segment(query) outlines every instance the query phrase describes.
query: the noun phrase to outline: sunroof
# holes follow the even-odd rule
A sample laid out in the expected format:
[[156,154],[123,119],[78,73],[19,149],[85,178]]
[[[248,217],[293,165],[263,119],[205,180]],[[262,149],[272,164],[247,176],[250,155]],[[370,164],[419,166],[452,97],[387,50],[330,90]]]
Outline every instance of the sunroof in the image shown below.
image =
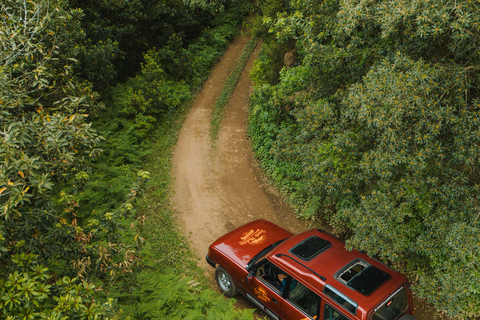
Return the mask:
[[360,259],[355,259],[344,268],[337,272],[334,276],[339,281],[344,283],[351,288],[361,293],[366,296],[370,295],[374,291],[390,278],[389,274],[371,265]]
[[291,253],[305,261],[308,261],[327,249],[331,246],[331,243],[328,241],[318,237],[319,236],[313,236],[299,243],[293,247],[290,251]]
[[335,275],[335,278],[344,283],[353,289],[367,296],[369,295],[382,284],[388,280],[391,276],[387,273],[371,265],[360,259],[356,259],[351,263],[341,270]]
[[391,277],[389,274],[373,266],[369,266],[351,279],[347,284],[349,286],[365,295],[369,295],[377,288]]

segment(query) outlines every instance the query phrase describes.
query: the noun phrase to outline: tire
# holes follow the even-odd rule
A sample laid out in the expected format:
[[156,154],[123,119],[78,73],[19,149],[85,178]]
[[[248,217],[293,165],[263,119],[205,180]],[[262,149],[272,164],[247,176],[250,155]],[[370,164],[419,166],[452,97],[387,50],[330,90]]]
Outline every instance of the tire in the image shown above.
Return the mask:
[[399,318],[399,320],[416,320],[416,318],[412,315],[406,314]]
[[231,276],[222,266],[218,266],[215,271],[215,276],[216,280],[221,292],[227,297],[229,298],[233,297],[237,295],[238,291],[232,277]]

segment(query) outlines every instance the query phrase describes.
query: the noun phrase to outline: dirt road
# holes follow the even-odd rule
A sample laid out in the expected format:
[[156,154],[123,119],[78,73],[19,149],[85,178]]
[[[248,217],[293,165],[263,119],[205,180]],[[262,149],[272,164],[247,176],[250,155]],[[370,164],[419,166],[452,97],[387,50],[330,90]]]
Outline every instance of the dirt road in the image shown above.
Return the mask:
[[174,164],[175,190],[174,205],[177,210],[186,235],[197,256],[198,263],[213,275],[213,270],[204,260],[209,245],[218,237],[250,221],[261,218],[267,219],[293,232],[299,232],[305,229],[304,223],[294,217],[289,209],[266,183],[255,163],[252,151],[246,137],[246,124],[248,113],[248,102],[252,87],[249,77],[249,71],[259,48],[252,54],[232,96],[221,126],[217,142],[213,148],[209,133],[212,109],[226,79],[237,63],[249,38],[241,35],[231,45],[217,64],[195,101],[181,131],[174,155]]
[[[241,35],[230,46],[213,70],[203,88],[199,93],[182,128],[175,151],[173,163],[173,174],[175,178],[173,204],[178,213],[184,232],[196,254],[199,266],[203,267],[208,277],[213,280],[215,271],[204,260],[209,245],[220,236],[250,221],[261,218],[269,220],[296,234],[307,229],[305,223],[295,218],[293,213],[268,184],[256,164],[246,134],[246,129],[250,96],[252,87],[249,77],[249,73],[259,48],[252,54],[238,83],[226,112],[215,147],[212,147],[209,131],[212,110],[226,79],[237,63],[249,38]],[[433,312],[431,307],[419,301],[415,301],[418,320],[427,319],[440,319]],[[247,301],[240,299],[240,305],[253,308]]]

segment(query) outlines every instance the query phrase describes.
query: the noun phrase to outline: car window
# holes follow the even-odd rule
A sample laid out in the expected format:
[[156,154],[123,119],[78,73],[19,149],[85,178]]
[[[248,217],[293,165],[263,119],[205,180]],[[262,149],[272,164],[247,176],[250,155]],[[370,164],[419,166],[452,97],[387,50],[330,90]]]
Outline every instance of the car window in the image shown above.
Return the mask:
[[257,267],[256,271],[255,276],[262,280],[279,293],[282,293],[286,284],[287,278],[287,274],[267,260],[266,262],[261,265]]
[[354,315],[355,315],[357,310],[358,304],[343,294],[332,286],[327,284],[324,288],[324,293],[334,300],[335,301],[342,307],[347,310]]
[[334,275],[335,278],[349,287],[367,296],[374,292],[378,287],[391,278],[390,274],[372,265],[361,259],[355,259],[340,270]]
[[287,300],[293,304],[299,309],[313,318],[317,316],[320,304],[320,297],[314,293],[309,289],[301,283],[294,279],[292,279],[289,290]]
[[325,304],[324,311],[324,320],[349,320],[348,318],[336,310],[334,308],[327,304]]
[[408,307],[408,300],[405,289],[401,288],[380,305],[375,311],[372,317],[373,320],[390,320],[397,319]]

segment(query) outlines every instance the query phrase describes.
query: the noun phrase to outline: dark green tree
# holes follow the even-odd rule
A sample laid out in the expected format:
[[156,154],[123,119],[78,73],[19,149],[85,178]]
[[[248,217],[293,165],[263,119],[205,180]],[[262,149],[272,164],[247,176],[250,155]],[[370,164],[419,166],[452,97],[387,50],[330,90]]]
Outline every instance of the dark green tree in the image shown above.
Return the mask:
[[210,27],[216,15],[224,9],[242,1],[177,1],[167,0],[155,1],[145,0],[123,1],[113,0],[87,1],[69,0],[69,6],[76,9],[80,9],[83,14],[81,25],[84,31],[85,41],[78,43],[75,47],[79,54],[80,63],[78,70],[82,75],[92,83],[97,91],[104,92],[108,87],[124,81],[135,74],[140,68],[144,53],[155,47],[159,48],[168,45],[172,37],[178,37],[185,47],[199,37],[205,28]]

